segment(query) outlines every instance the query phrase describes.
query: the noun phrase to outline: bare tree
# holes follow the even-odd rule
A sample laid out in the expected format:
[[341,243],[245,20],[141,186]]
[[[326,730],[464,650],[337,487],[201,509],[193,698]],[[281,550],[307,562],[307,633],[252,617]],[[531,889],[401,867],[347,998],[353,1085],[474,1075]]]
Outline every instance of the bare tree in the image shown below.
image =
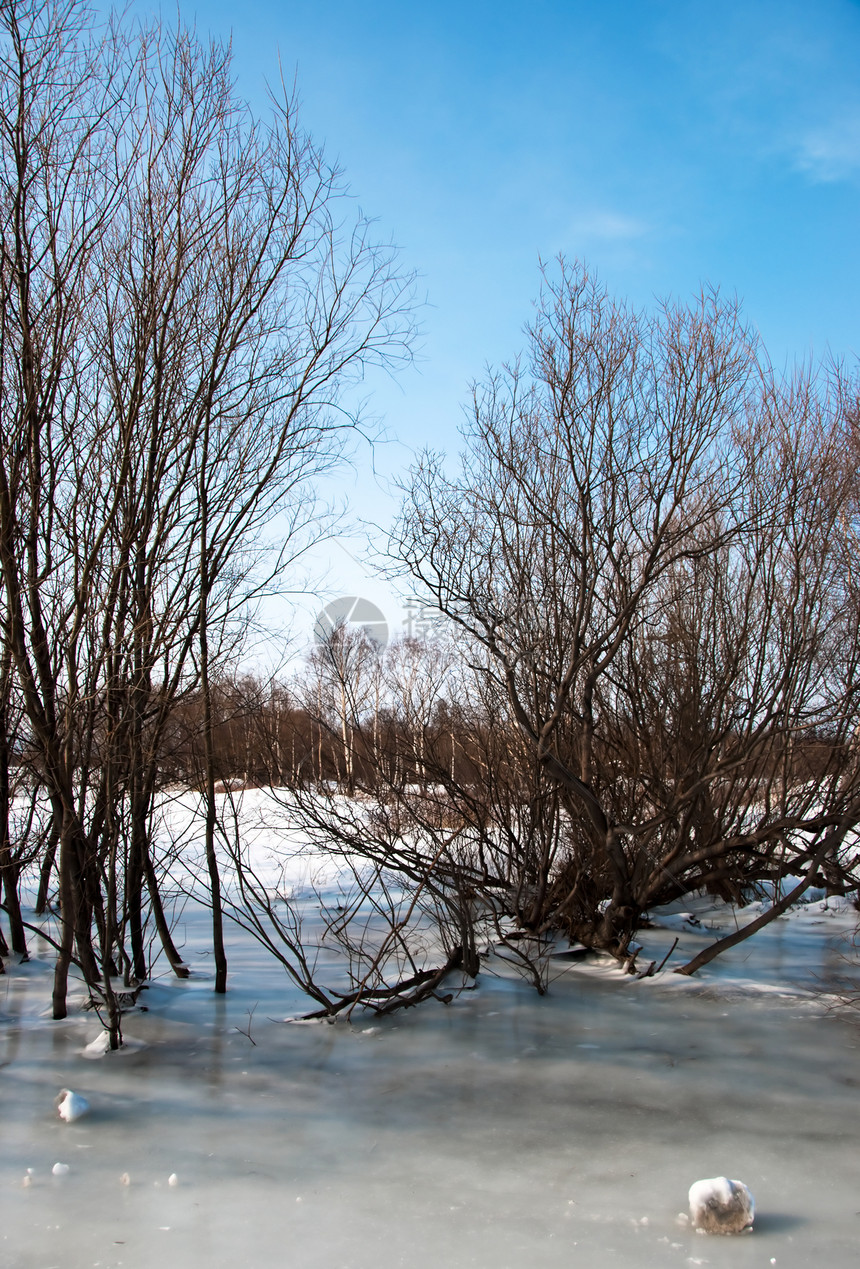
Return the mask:
[[[306,542],[314,520],[308,482],[338,458],[344,425],[343,391],[370,363],[392,364],[408,344],[407,284],[361,218],[353,219],[339,176],[300,128],[291,94],[273,98],[271,118],[258,122],[234,93],[227,50],[181,30],[91,30],[89,13],[78,0],[24,0],[4,7],[2,130],[2,462],[0,466],[0,553],[12,664],[59,831],[58,866],[61,926],[53,1011],[64,1016],[67,971],[73,957],[108,1010],[113,1043],[120,1041],[113,973],[142,977],[144,887],[172,964],[184,972],[162,912],[148,836],[163,739],[177,700],[199,684],[204,708],[206,836],[219,991],[226,981],[213,816],[212,681],[222,657],[235,651],[250,604]],[[270,544],[265,531],[276,516],[284,537]]]
[[[860,812],[855,718],[860,640],[852,531],[857,486],[850,423],[839,389],[805,374],[777,381],[733,308],[713,296],[645,318],[615,304],[582,271],[561,269],[532,328],[532,367],[507,370],[476,392],[462,473],[454,479],[430,456],[416,469],[396,538],[397,553],[456,631],[454,643],[405,641],[370,659],[360,633],[345,629],[313,659],[301,701],[319,739],[307,779],[284,796],[284,807],[318,850],[341,860],[343,882],[335,897],[321,895],[324,943],[338,948],[348,981],[310,988],[324,1015],[407,1007],[476,976],[490,947],[544,991],[555,939],[561,935],[635,965],[631,938],[652,907],[702,888],[742,904],[767,882],[778,896],[768,912],[681,967],[688,974],[780,914],[815,881],[841,891],[858,884],[856,830]],[[252,879],[232,915],[281,947],[296,981],[309,970],[293,908],[287,925],[236,846],[233,862]]]
[[510,368],[476,390],[462,473],[448,478],[440,460],[428,455],[415,471],[393,550],[462,633],[462,647],[499,727],[521,733],[523,769],[547,828],[533,844],[533,905],[516,909],[527,929],[564,931],[584,943],[626,958],[631,937],[648,907],[707,885],[738,896],[743,885],[804,870],[811,879],[824,860],[845,885],[856,884],[853,855],[846,861],[843,846],[860,813],[855,741],[858,635],[856,603],[842,584],[843,516],[853,479],[840,404],[807,375],[782,385],[773,378],[733,308],[706,294],[694,307],[670,306],[648,319],[610,300],[583,270],[563,266],[547,286],[531,333],[531,366]]
[[380,648],[362,628],[354,628],[341,621],[310,653],[300,697],[320,734],[326,733],[336,747],[336,763],[341,784],[350,796],[356,789],[356,760],[363,756],[357,753],[357,738],[363,731],[362,724],[370,711],[378,718],[381,667]]

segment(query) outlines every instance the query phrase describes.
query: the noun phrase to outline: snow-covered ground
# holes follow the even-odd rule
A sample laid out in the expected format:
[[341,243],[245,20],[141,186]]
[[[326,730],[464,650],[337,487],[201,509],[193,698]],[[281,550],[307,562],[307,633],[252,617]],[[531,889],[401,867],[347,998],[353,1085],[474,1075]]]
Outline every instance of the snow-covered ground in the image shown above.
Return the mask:
[[[298,1269],[466,1269],[659,1266],[854,1266],[860,1257],[860,1021],[836,999],[855,975],[849,938],[857,915],[847,906],[818,901],[781,919],[691,980],[669,973],[637,982],[600,959],[567,954],[554,959],[550,994],[541,999],[502,966],[448,1007],[432,1003],[388,1019],[355,1018],[353,1025],[286,1025],[305,1004],[278,966],[241,930],[230,931],[228,997],[213,997],[206,910],[186,902],[177,931],[193,976],[183,983],[160,972],[142,998],[148,1009],[126,1018],[127,1046],[121,1054],[93,1057],[100,1026],[90,1013],[57,1024],[49,1019],[51,961],[45,948],[0,981],[0,1264],[10,1269],[124,1265],[132,1269],[294,1266]],[[692,1181],[723,1175],[742,1179],[756,1196],[756,1233],[732,1240],[699,1235],[677,1222]],[[676,964],[748,915],[689,899],[642,933],[642,965],[662,958],[677,934]],[[72,1088],[91,1104],[88,1116],[62,1123],[53,1104],[60,1088]],[[269,816],[254,847],[274,880],[280,870],[265,857],[278,838]],[[313,863],[293,852],[293,885]]]

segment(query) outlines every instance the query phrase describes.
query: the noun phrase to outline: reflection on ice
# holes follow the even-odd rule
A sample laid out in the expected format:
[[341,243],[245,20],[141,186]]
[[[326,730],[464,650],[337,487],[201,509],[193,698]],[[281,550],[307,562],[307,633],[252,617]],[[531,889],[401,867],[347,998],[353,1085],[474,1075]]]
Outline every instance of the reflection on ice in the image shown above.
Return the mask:
[[[542,999],[510,976],[486,977],[447,1008],[435,1003],[386,1020],[355,1016],[354,1025],[284,1026],[282,1020],[306,1007],[265,953],[238,931],[232,935],[228,997],[213,997],[204,914],[188,907],[184,917],[189,979],[157,978],[146,993],[147,1010],[127,1015],[128,1048],[93,1063],[83,1054],[102,1034],[91,1013],[51,1023],[43,1012],[51,977],[48,957],[12,970],[2,987],[3,1039],[2,1263],[10,1269],[159,1264],[185,1269],[236,1264],[328,1269],[558,1266],[757,1265],[801,1266],[825,1259],[829,1269],[855,1264],[860,1250],[857,1065],[860,1030],[827,996],[849,972],[842,942],[852,917],[820,909],[778,922],[691,981],[667,974],[637,982],[591,956],[554,959],[550,994]],[[705,1238],[678,1221],[692,1179],[741,1175],[757,1197],[756,1233],[745,1240]],[[732,917],[702,907],[680,936],[686,957],[714,935],[705,926]],[[65,1125],[57,1119],[53,1100],[61,1087],[71,1087],[92,1106],[89,1116]],[[669,918],[643,933],[643,960],[662,957],[679,931]]]

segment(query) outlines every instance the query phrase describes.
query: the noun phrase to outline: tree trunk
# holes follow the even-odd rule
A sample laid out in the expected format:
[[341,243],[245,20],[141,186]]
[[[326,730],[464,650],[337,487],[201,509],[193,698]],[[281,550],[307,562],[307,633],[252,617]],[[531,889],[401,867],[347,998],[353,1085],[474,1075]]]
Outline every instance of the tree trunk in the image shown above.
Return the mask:
[[189,970],[175,946],[164,911],[154,867],[149,850],[145,846],[143,859],[144,869],[153,915],[160,941],[173,971],[179,979],[189,977]]

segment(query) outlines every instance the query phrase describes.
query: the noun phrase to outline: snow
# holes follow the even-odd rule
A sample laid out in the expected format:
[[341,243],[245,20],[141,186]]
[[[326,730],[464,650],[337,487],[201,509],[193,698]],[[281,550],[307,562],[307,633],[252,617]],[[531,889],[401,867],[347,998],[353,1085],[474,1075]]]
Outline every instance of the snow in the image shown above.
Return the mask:
[[65,1122],[72,1123],[89,1113],[90,1106],[87,1100],[70,1089],[62,1089],[57,1107],[60,1118]]
[[[110,1033],[106,1030],[101,1030],[98,1035],[88,1042],[81,1051],[81,1055],[91,1060],[104,1058],[110,1054]],[[129,1034],[126,1027],[123,1033],[123,1047],[111,1056],[118,1058],[127,1056],[141,1048],[146,1047],[145,1042],[139,1040]]]
[[[774,923],[690,980],[669,971],[749,913],[689,897],[641,932],[643,966],[679,943],[664,973],[639,981],[589,953],[552,959],[550,992],[540,999],[501,962],[448,1008],[435,1003],[389,1018],[356,1017],[353,1025],[283,1026],[308,1005],[264,951],[244,931],[228,927],[229,992],[215,998],[206,910],[177,894],[178,938],[192,975],[177,981],[158,960],[143,1011],[127,1016],[132,1045],[108,1054],[92,1013],[74,1012],[62,1023],[48,1018],[53,954],[35,942],[31,961],[0,979],[0,1077],[3,1091],[0,1262],[9,1269],[163,1264],[192,1269],[235,1263],[270,1269],[289,1263],[305,1269],[468,1269],[499,1269],[538,1262],[542,1269],[623,1269],[692,1264],[850,1267],[858,1263],[860,1028],[853,1012],[833,1006],[857,979],[849,938],[857,917],[850,905],[816,902]],[[242,809],[252,820],[254,863],[273,885],[337,887],[340,864],[308,849],[262,793],[252,795]],[[693,1177],[742,1176],[758,1200],[754,1236],[708,1242],[676,1218]],[[63,1125],[52,1106],[60,1087],[71,1087],[93,1107],[90,1116]],[[178,805],[193,858],[193,800]],[[312,924],[319,905],[308,893],[304,916]]]
[[737,1234],[752,1231],[755,1212],[755,1203],[749,1188],[742,1182],[721,1176],[696,1182],[690,1188],[688,1198],[692,1225],[700,1232],[714,1234]]

